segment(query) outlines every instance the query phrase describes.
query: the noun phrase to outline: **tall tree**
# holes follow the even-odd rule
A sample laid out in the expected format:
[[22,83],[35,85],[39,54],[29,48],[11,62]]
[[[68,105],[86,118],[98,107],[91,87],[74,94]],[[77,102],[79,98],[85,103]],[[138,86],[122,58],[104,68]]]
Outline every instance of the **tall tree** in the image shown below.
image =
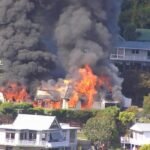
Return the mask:
[[[126,39],[130,40],[130,36],[132,36],[133,38],[132,34],[126,34],[130,25],[131,24],[135,26],[135,28],[150,28],[150,1],[148,0],[123,0],[121,11],[120,17],[119,19],[119,23],[121,30],[121,35],[125,36]],[[134,40],[136,39],[136,36],[134,36]],[[128,37],[126,36],[128,35]],[[133,40],[132,38],[131,40]]]
[[100,115],[100,113],[99,112],[98,116],[91,118],[88,120],[84,127],[84,130],[85,134],[88,138],[88,139],[92,141],[97,149],[98,149],[104,145],[105,145],[106,149],[108,149],[111,143],[111,145],[118,142],[113,142],[118,140],[118,133],[116,124],[115,119],[115,112],[112,116],[111,114],[110,116],[111,110],[109,114],[108,111],[105,114],[103,110]]

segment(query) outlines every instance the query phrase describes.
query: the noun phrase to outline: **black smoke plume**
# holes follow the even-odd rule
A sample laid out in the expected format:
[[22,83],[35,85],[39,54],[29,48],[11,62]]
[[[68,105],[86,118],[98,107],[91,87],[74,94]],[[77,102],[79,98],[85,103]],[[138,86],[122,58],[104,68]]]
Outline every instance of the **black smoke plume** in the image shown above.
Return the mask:
[[[117,21],[120,8],[121,0],[0,0],[0,56],[5,65],[5,71],[2,80],[3,81],[11,79],[26,83],[30,86],[30,83],[34,84],[38,81],[44,80],[48,78],[55,78],[50,76],[50,73],[54,71],[55,66],[63,66],[63,67],[67,74],[71,74],[77,68],[82,67],[86,64],[90,65],[97,75],[101,74],[109,77],[113,86],[113,95],[114,99],[119,99],[122,97],[121,88],[122,79],[118,78],[118,70],[109,60],[109,54],[114,48],[116,37],[118,30]],[[48,44],[45,44],[47,39]]]

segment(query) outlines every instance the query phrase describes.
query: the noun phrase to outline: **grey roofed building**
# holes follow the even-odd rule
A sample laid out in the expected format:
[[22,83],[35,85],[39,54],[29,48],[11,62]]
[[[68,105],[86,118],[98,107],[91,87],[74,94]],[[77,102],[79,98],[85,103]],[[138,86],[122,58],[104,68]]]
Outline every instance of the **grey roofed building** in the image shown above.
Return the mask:
[[144,132],[150,132],[150,123],[137,123],[133,125],[130,129],[135,131]]
[[110,55],[110,60],[115,63],[124,64],[128,64],[128,66],[131,62],[132,64],[135,63],[135,64],[138,63],[142,66],[149,66],[150,64],[150,42],[133,41],[118,41],[117,46],[116,44],[116,48]]
[[20,148],[24,150],[44,150],[49,149],[66,150],[70,149],[75,150],[77,149],[77,131],[80,127],[73,127],[69,125],[71,124],[59,124],[55,116],[34,115],[26,114],[19,114],[15,120],[12,124],[8,124],[0,125],[0,150],[7,150],[5,149],[13,150],[19,148],[20,150]]
[[19,114],[16,119],[13,123],[14,124],[8,125],[1,125],[0,128],[15,129],[21,130],[25,129],[30,130],[35,130],[39,131],[44,130],[49,130],[53,122],[56,121],[59,127],[60,127],[57,121],[55,116],[49,116],[35,115]]
[[117,48],[123,48],[136,49],[145,50],[149,50],[150,52],[150,42],[135,41],[123,41],[125,42],[120,42],[117,44]]
[[132,149],[138,147],[139,147],[146,144],[150,144],[150,123],[135,123],[134,125],[130,127],[131,132],[129,132],[131,133],[127,135],[127,134],[123,137],[120,138],[121,143],[124,149],[125,149],[127,145],[130,145],[131,150]]

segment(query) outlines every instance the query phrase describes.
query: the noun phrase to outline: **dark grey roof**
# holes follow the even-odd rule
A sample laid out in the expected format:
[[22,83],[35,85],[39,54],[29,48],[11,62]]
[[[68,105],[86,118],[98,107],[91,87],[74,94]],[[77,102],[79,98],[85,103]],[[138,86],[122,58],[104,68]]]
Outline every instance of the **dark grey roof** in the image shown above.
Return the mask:
[[134,49],[139,49],[148,50],[149,49],[150,51],[150,42],[146,42],[132,41],[126,41],[122,42],[120,42],[117,44],[117,48],[118,47],[122,48],[121,47],[125,48]]

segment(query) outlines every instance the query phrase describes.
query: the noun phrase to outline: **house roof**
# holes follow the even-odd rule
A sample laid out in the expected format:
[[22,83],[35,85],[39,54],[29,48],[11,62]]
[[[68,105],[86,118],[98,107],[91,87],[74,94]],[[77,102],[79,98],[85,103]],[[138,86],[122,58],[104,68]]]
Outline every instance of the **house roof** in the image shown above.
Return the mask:
[[135,131],[144,132],[150,132],[150,123],[137,123],[133,125],[130,129]]
[[73,127],[69,125],[71,124],[65,123],[60,123],[61,128],[65,130],[67,129],[71,129],[69,130],[74,129],[80,129],[80,127]]
[[21,130],[25,129],[30,130],[49,130],[50,127],[56,118],[55,116],[51,116],[35,115],[23,114],[19,114],[13,123],[14,124],[6,125],[0,125],[0,128],[8,129]]
[[150,42],[146,42],[136,41],[125,41],[123,42],[119,42],[117,45],[117,47],[123,48],[136,49],[146,50],[150,50]]
[[[60,123],[60,125],[57,121],[55,116],[51,116],[37,115],[22,114],[18,114],[18,115],[14,122],[12,123],[14,124],[6,124],[0,125],[0,129],[4,129],[17,130],[33,130],[38,131],[45,130],[49,130],[49,129],[55,120],[58,124],[58,128],[59,127],[62,129],[66,130],[81,129],[78,127],[73,127],[69,125],[71,124],[64,123]],[[52,129],[53,131],[53,128]]]

